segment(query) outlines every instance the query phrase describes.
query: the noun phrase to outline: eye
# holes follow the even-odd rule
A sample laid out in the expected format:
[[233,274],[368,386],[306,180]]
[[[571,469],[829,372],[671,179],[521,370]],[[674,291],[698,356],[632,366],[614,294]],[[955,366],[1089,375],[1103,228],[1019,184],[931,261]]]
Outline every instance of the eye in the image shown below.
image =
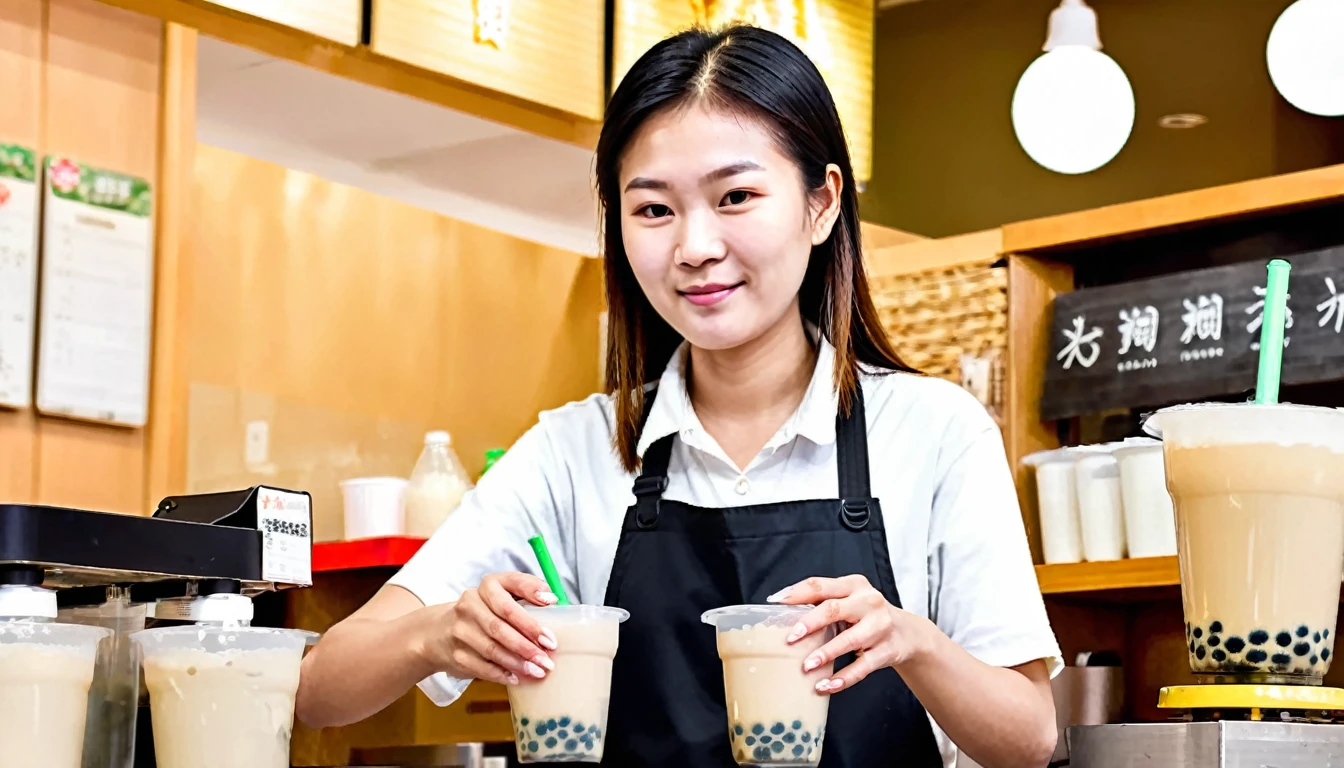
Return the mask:
[[725,195],[720,205],[736,206],[744,204],[754,197],[754,193],[744,190],[733,190]]
[[671,215],[671,209],[666,205],[654,203],[644,206],[636,211],[636,215],[639,216],[652,219],[661,218]]

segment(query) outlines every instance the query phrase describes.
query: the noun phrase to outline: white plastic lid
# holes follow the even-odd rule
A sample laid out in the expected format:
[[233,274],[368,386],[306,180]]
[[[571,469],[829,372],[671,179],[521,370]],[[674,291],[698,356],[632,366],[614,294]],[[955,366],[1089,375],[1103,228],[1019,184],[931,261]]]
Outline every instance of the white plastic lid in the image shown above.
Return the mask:
[[240,594],[216,594],[196,598],[188,603],[185,618],[191,621],[230,622],[250,622],[254,617],[254,605],[251,598]]
[[576,605],[543,607],[531,605],[522,605],[525,611],[547,624],[568,623],[587,623],[610,622],[622,623],[628,619],[630,614],[626,610],[614,607],[590,605]]
[[425,445],[430,446],[442,446],[451,444],[451,435],[446,431],[439,430],[426,433],[425,440]]
[[58,611],[56,592],[42,587],[21,585],[2,585],[0,589],[0,618],[56,618]]
[[1066,462],[1076,461],[1081,456],[1081,452],[1075,447],[1066,447],[1039,451],[1028,455],[1022,459],[1023,463],[1029,466],[1036,467],[1049,463]]
[[234,651],[279,650],[291,650],[300,655],[304,647],[316,643],[320,635],[314,632],[283,628],[244,627],[213,624],[196,624],[153,628],[139,631],[128,635],[149,655],[186,649],[196,649],[214,653]]
[[1301,445],[1323,447],[1333,452],[1344,453],[1344,409],[1287,404],[1226,403],[1198,403],[1167,408],[1150,415],[1143,425],[1145,431],[1169,444],[1181,447],[1201,447],[1215,445],[1273,444],[1283,446]]
[[1119,458],[1135,455],[1142,453],[1162,450],[1162,443],[1158,440],[1146,437],[1131,437],[1126,439],[1121,443],[1117,444],[1112,453]]
[[702,622],[716,627],[721,632],[755,626],[772,627],[791,627],[816,607],[811,605],[785,605],[750,604],[721,607],[707,611],[702,615]]

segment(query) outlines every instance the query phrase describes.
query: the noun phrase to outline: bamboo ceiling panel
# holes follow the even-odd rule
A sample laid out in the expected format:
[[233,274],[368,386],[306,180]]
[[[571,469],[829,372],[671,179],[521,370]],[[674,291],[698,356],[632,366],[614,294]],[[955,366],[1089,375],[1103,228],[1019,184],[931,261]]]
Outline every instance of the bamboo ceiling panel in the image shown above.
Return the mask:
[[605,100],[604,63],[605,3],[600,0],[373,0],[371,46],[376,53],[477,85],[593,120],[601,120]]

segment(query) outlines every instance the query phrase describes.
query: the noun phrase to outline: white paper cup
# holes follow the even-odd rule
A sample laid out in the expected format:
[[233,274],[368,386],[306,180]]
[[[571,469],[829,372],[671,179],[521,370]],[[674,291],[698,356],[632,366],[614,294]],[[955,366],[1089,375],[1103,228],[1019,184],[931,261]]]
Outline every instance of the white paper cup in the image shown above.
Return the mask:
[[1090,562],[1122,560],[1126,553],[1125,524],[1119,465],[1108,445],[1080,447],[1081,454],[1074,465],[1075,471],[1084,559]]
[[1076,474],[1074,465],[1079,455],[1076,450],[1064,448],[1034,453],[1024,458],[1023,462],[1035,470],[1043,555],[1046,564],[1077,563],[1083,561],[1083,546]]
[[344,539],[348,540],[405,535],[405,493],[408,483],[407,479],[391,477],[370,477],[346,480],[340,483],[344,505]]
[[1177,554],[1175,515],[1171,499],[1166,487],[1165,468],[1161,442],[1148,438],[1128,438],[1112,452],[1118,461],[1125,518],[1125,530],[1129,556],[1133,558],[1172,556]]

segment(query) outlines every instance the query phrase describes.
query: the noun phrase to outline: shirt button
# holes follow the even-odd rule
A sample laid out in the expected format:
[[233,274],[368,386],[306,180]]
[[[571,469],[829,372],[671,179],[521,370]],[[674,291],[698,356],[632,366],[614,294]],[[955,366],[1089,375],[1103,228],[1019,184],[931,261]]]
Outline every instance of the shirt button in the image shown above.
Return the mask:
[[750,481],[745,477],[740,477],[737,482],[735,487],[736,491],[739,495],[746,495],[750,490]]

